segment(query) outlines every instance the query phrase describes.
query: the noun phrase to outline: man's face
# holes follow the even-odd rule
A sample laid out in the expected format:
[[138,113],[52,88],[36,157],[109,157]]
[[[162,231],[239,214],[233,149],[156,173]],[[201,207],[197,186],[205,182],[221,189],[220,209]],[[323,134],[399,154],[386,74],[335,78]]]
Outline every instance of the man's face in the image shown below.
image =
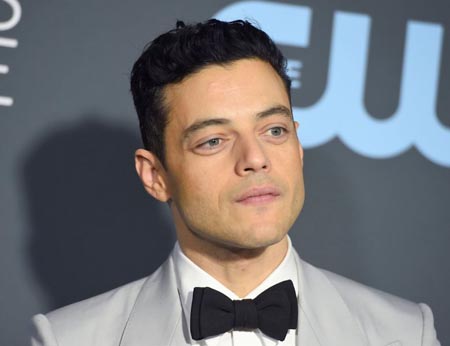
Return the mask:
[[255,59],[244,59],[225,66],[213,65],[205,68],[187,78],[180,83],[168,86],[165,91],[169,114],[165,135],[167,188],[178,234],[181,238],[188,234],[214,243],[222,247],[254,249],[269,246],[282,240],[297,217],[303,205],[304,195],[302,168],[302,150],[296,134],[296,127],[291,116],[289,98],[281,79],[269,64]]

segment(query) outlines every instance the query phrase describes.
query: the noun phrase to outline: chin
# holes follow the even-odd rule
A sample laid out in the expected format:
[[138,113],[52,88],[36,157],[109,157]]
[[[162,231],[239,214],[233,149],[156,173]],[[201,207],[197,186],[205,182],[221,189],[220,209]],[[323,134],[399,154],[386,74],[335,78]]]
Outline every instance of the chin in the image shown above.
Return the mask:
[[240,236],[232,240],[231,241],[236,248],[247,249],[253,249],[266,248],[276,244],[283,240],[288,232],[274,231],[275,228],[268,228],[267,225],[264,227],[253,227],[248,231],[244,231],[240,232]]

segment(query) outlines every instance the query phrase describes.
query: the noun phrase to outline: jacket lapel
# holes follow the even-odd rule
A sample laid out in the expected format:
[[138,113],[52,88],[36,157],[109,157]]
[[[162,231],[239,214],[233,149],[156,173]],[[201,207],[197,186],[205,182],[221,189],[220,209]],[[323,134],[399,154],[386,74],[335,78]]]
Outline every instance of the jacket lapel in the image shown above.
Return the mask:
[[[368,340],[357,322],[350,312],[346,304],[332,284],[322,271],[301,260],[295,252],[294,254],[297,266],[299,282],[299,319],[297,331],[297,345],[319,346],[332,345],[360,346],[369,344]],[[185,335],[187,329],[183,322],[181,306],[177,290],[172,257],[170,255],[166,262],[152,275],[148,278],[137,298],[123,333],[120,346],[175,345],[187,345]]]
[[148,278],[137,298],[123,333],[120,346],[168,345],[175,341],[177,345],[186,344],[184,340],[183,331],[182,311],[180,306],[174,271],[172,256],[169,256],[165,263],[153,274]]
[[299,317],[297,345],[319,346],[320,345],[335,345],[358,346],[369,344],[367,338],[360,327],[357,321],[352,315],[343,299],[322,271],[301,260],[295,252],[299,282]]

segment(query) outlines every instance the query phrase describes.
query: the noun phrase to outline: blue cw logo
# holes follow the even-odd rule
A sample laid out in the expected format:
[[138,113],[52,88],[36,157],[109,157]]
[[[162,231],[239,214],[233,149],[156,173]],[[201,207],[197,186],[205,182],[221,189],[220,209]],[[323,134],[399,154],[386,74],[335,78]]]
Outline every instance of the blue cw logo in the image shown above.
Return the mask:
[[[363,104],[365,77],[368,58],[368,50],[371,19],[368,15],[337,11],[334,16],[328,83],[322,97],[316,104],[305,108],[293,107],[294,116],[300,123],[300,137],[305,148],[309,148],[321,145],[337,137],[356,153],[373,158],[388,158],[398,155],[414,146],[426,157],[433,162],[450,168],[450,130],[440,123],[436,113],[436,106],[439,71],[443,37],[443,27],[438,24],[409,20],[407,26],[399,104],[396,113],[387,119],[375,119],[368,114]],[[228,6],[217,13],[214,17],[224,20],[232,20],[240,18],[250,18],[256,20],[265,31],[279,44],[302,47],[308,47],[312,12],[310,7],[262,1],[241,1]],[[301,62],[291,60],[289,68],[293,77],[298,76]],[[293,87],[300,85],[297,80]]]

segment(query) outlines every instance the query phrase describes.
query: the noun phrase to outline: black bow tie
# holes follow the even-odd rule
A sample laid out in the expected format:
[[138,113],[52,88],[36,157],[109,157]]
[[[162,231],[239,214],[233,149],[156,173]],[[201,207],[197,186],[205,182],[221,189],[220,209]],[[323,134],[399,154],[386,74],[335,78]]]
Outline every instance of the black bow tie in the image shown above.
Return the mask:
[[201,288],[199,287],[194,288],[190,323],[191,335],[194,340],[200,340],[210,336],[221,334],[233,329],[246,330],[250,330],[258,328],[265,334],[275,339],[283,341],[289,329],[297,329],[298,310],[296,294],[293,284],[291,280],[286,280],[275,285],[264,291],[254,299],[232,300],[221,293],[208,287]]

